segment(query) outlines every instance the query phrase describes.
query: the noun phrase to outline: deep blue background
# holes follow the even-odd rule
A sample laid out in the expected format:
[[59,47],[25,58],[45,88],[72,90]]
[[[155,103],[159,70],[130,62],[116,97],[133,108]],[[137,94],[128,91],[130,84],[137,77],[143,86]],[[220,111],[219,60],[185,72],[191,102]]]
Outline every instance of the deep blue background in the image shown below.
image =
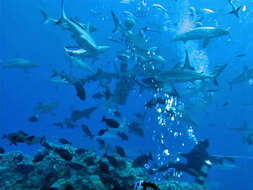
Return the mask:
[[[44,8],[50,16],[57,18],[60,16],[60,0],[50,1],[43,0],[37,1],[27,0],[23,1],[13,0],[1,0],[0,5],[0,59],[4,62],[13,57],[22,57],[38,63],[40,67],[25,73],[20,70],[0,69],[0,135],[21,129],[30,134],[35,134],[39,136],[46,136],[49,141],[56,142],[59,137],[65,137],[72,141],[75,146],[96,148],[95,144],[80,135],[82,129],[59,129],[51,124],[56,121],[60,121],[69,116],[73,108],[85,108],[98,103],[90,98],[91,94],[97,90],[97,83],[87,84],[88,101],[82,102],[76,97],[73,88],[69,86],[64,86],[57,88],[48,81],[53,68],[71,70],[64,54],[63,46],[75,44],[69,33],[49,24],[45,25],[41,24],[42,19],[38,7]],[[209,138],[211,143],[210,152],[216,154],[248,156],[253,156],[252,147],[242,143],[242,135],[231,132],[228,128],[240,126],[246,120],[251,127],[253,123],[252,117],[253,93],[253,87],[247,84],[235,85],[231,91],[226,83],[242,71],[244,65],[252,66],[253,18],[253,3],[249,0],[242,2],[248,9],[242,13],[239,19],[226,13],[231,11],[227,1],[193,0],[186,2],[180,0],[176,3],[162,0],[153,2],[163,4],[171,13],[171,18],[176,18],[183,10],[187,10],[184,6],[188,4],[197,8],[210,8],[216,12],[215,17],[220,26],[225,28],[230,27],[231,42],[227,36],[211,41],[206,51],[209,58],[210,66],[221,64],[228,64],[227,68],[219,79],[220,85],[212,103],[203,110],[194,111],[193,115],[200,124],[200,128],[195,129],[198,139]],[[109,10],[114,9],[118,15],[125,10],[131,11],[135,5],[121,5],[118,0],[80,0],[70,1],[66,0],[65,4],[67,15],[78,18],[84,23],[91,23],[99,29],[93,34],[98,44],[113,46],[110,50],[101,56],[97,64],[109,71],[112,67],[111,63],[115,58],[115,51],[120,47],[106,40],[111,34],[113,26]],[[239,159],[236,164],[241,168],[231,170],[211,169],[207,182],[211,189],[252,190],[253,186],[253,160],[247,159]],[[128,155],[135,155],[139,152],[145,153],[156,148],[151,139],[152,130],[158,126],[153,112],[149,112],[145,127],[146,137],[142,138],[131,136],[129,142],[111,141],[126,148]],[[169,60],[173,57],[184,58],[177,52],[183,44],[170,42],[173,32],[165,32],[161,35],[152,34],[152,40],[156,46],[161,46],[161,54]],[[55,110],[56,116],[42,115],[38,124],[32,124],[27,121],[28,117],[33,114],[32,110],[38,101],[60,101],[60,106]],[[144,96],[140,96],[137,91],[132,91],[127,103],[122,109],[122,114],[131,120],[133,113],[144,110],[143,105],[145,101]],[[29,146],[24,145],[12,146],[5,140],[0,140],[1,145],[8,151],[20,150],[26,153],[32,154],[38,150],[39,146]],[[102,108],[93,114],[90,120],[83,120],[93,131],[97,131],[104,126],[99,121],[104,113]],[[89,13],[90,8],[98,11],[99,15],[95,17]],[[245,53],[246,57],[236,58],[238,53]],[[229,105],[224,108],[223,104],[228,101]],[[215,26],[215,23],[210,23],[210,26]],[[185,150],[191,148],[190,144]],[[234,2],[240,4],[240,0]],[[247,102],[252,104],[246,106]],[[146,146],[135,146],[138,144]]]

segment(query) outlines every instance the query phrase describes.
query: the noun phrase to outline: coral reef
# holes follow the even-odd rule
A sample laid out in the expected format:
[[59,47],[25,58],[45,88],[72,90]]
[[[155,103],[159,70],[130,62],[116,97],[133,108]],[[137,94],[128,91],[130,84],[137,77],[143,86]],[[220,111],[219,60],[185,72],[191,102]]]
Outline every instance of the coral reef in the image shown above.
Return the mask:
[[[20,152],[13,152],[2,154],[0,154],[0,184],[1,190],[73,190],[132,190],[137,180],[150,180],[146,171],[141,168],[133,168],[132,165],[133,161],[127,158],[122,157],[117,154],[107,155],[109,154],[97,155],[95,151],[75,148],[69,145],[59,146],[48,142],[34,157],[24,155]],[[161,190],[203,190],[203,187],[195,184],[191,185],[184,183],[171,180],[171,181],[162,182],[158,185]]]

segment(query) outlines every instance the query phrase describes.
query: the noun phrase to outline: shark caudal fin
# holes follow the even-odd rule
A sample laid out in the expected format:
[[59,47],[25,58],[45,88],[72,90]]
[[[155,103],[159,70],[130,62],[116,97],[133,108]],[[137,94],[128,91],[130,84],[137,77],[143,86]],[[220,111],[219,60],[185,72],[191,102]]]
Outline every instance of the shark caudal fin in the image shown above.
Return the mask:
[[50,22],[51,20],[45,11],[41,8],[40,7],[40,12],[43,18],[44,19],[40,22],[43,24],[46,24]]
[[241,6],[240,6],[235,9],[229,12],[229,14],[233,14],[237,17],[239,18],[239,12],[241,8]]
[[120,25],[120,24],[119,20],[115,14],[114,11],[111,11],[111,13],[113,20],[114,24],[114,28],[112,32],[115,33],[117,30],[118,32],[121,26]]
[[216,68],[214,72],[212,73],[213,77],[213,81],[216,86],[218,86],[218,84],[217,77],[223,72],[227,65],[227,64],[224,65],[216,66]]

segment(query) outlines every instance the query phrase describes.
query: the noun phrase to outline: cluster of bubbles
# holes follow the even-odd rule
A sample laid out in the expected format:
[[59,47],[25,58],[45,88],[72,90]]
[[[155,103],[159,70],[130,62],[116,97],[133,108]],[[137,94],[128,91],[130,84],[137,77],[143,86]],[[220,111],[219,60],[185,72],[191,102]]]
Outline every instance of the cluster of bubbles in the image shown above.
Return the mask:
[[[163,92],[159,92],[154,95],[154,99],[164,99],[163,104],[158,102],[155,107],[156,111],[158,125],[159,125],[158,129],[153,131],[153,139],[158,145],[158,152],[156,156],[157,161],[161,166],[170,162],[179,162],[180,160],[178,149],[178,145],[182,147],[180,148],[184,148],[188,142],[197,144],[197,139],[194,133],[193,126],[189,125],[185,126],[183,122],[181,122],[183,118],[184,112],[184,102],[179,98]],[[179,172],[172,168],[163,173],[162,176],[178,177],[182,177],[182,172]],[[161,180],[162,178],[162,177],[158,175],[155,180]],[[146,168],[150,166],[147,162]]]

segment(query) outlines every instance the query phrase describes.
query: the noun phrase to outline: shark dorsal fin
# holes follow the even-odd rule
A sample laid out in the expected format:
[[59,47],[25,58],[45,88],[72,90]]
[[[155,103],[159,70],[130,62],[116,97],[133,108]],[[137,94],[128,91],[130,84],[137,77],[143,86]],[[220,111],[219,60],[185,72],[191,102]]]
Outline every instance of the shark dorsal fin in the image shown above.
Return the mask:
[[185,58],[185,62],[183,68],[183,69],[194,70],[194,69],[190,64],[188,51],[186,49],[185,51],[185,55],[186,53]]

